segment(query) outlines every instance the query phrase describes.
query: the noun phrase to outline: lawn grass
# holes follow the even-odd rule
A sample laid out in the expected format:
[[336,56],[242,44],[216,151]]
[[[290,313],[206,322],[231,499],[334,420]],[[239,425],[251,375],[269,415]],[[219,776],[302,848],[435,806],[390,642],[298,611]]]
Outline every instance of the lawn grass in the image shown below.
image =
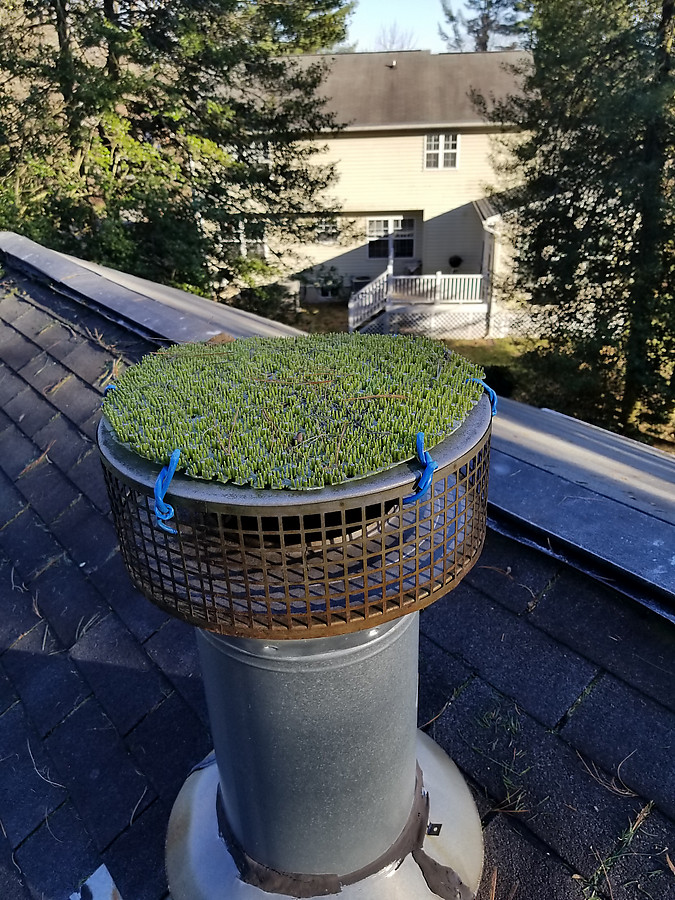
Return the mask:
[[316,333],[333,333],[348,332],[348,311],[346,302],[325,302],[313,304],[306,304],[302,306],[296,320],[293,324],[297,327],[311,334]]
[[483,366],[503,366],[510,369],[516,366],[525,346],[524,342],[513,338],[501,338],[497,339],[464,340],[456,339],[443,341],[444,344],[454,351],[468,359]]
[[[462,340],[443,340],[446,346],[460,355],[482,366],[502,366],[513,369],[524,349],[524,341],[512,338],[501,338],[499,339]],[[294,325],[310,333],[348,332],[348,312],[346,302],[324,302],[303,305]]]

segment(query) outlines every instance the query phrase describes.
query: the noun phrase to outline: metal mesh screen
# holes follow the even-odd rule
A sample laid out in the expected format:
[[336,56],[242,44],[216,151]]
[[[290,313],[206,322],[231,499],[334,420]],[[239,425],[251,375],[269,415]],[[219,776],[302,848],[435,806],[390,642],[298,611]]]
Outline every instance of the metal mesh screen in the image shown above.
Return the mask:
[[377,333],[422,334],[437,338],[484,338],[487,330],[487,313],[488,309],[486,304],[475,304],[457,304],[431,305],[423,304],[397,307],[379,315],[358,330],[363,333]]
[[451,589],[473,565],[483,545],[486,522],[490,429],[466,455],[437,470],[431,494],[423,501],[401,503],[411,485],[347,502],[321,501],[321,492],[316,492],[316,502],[299,507],[223,507],[168,497],[175,510],[175,536],[156,527],[152,491],[146,486],[133,483],[115,470],[109,459],[103,458],[106,481],[123,558],[135,585],[156,605],[185,621],[217,633],[274,639],[327,636],[371,627],[427,605]]
[[524,308],[508,306],[494,301],[491,307],[486,304],[423,304],[395,307],[379,314],[359,327],[358,331],[365,334],[386,334],[390,333],[421,334],[440,339],[482,339],[487,337],[496,338],[511,336],[520,337],[538,334],[537,322],[531,312]]

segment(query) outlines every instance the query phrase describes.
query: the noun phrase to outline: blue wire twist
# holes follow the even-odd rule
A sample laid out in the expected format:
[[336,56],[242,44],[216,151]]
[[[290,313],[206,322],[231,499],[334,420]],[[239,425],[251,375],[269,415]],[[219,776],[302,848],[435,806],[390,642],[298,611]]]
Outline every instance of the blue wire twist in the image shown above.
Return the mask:
[[416,448],[419,461],[425,468],[419,477],[414,488],[414,493],[403,499],[404,504],[412,503],[423,498],[430,489],[434,471],[438,468],[438,463],[432,459],[428,451],[424,451],[424,432],[418,432],[416,438]]
[[[109,391],[114,390],[116,389],[116,385],[111,383],[106,386],[103,390],[103,395],[104,399],[105,397],[109,392]],[[101,402],[101,408],[103,405],[103,399]]]
[[472,381],[477,383],[483,387],[489,398],[491,404],[492,416],[497,415],[498,399],[496,392],[481,379],[476,377],[466,378],[467,382]]
[[180,449],[175,449],[172,453],[168,465],[162,468],[156,480],[154,488],[156,525],[162,530],[170,534],[177,534],[176,530],[165,523],[174,516],[174,510],[172,506],[164,501],[164,497],[176,470],[180,456]]

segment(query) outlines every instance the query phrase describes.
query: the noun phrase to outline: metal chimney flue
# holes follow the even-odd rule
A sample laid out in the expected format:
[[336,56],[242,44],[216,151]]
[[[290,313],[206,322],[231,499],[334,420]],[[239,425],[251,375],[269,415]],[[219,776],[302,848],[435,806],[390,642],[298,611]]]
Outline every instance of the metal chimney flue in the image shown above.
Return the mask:
[[415,737],[417,654],[417,616],[411,615],[373,629],[339,637],[271,643],[199,633],[199,649],[219,769],[223,806],[233,837],[256,860],[272,870],[315,875],[356,872],[385,854],[403,831],[413,805],[416,772]]
[[445,753],[415,727],[419,612],[457,585],[478,559],[485,536],[491,409],[484,396],[457,431],[433,448],[437,467],[428,495],[407,503],[420,469],[413,463],[400,464],[377,475],[318,490],[295,492],[263,491],[175,476],[167,496],[174,510],[175,534],[156,528],[152,490],[160,469],[119,444],[104,420],[99,429],[99,447],[123,558],[134,583],[153,603],[195,626],[215,751],[187,779],[174,805],[168,830],[166,858],[171,900],[263,900],[267,897],[321,897],[339,893],[347,900],[471,900],[481,878],[483,848],[480,821],[467,785]]

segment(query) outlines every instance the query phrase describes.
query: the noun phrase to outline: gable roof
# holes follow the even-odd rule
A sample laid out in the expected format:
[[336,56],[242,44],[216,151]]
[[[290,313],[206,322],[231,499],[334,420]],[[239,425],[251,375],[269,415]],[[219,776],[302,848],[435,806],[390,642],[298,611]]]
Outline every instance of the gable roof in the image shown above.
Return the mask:
[[329,68],[321,91],[328,99],[327,107],[348,130],[383,129],[430,126],[439,127],[485,125],[484,121],[470,99],[470,92],[473,88],[485,96],[503,97],[518,90],[517,78],[512,67],[527,58],[523,51],[505,51],[482,53],[455,53],[431,54],[428,50],[338,54],[327,56],[306,56],[305,60],[314,62],[324,60]]

